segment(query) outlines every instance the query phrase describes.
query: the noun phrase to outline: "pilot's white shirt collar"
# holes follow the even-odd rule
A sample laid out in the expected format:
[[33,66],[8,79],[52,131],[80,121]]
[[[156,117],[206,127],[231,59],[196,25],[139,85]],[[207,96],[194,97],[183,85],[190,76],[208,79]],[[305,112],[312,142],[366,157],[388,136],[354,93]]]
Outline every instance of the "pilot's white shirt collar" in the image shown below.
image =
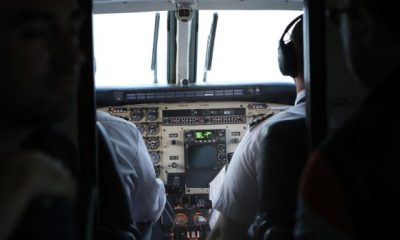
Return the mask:
[[297,94],[295,102],[295,105],[297,105],[298,101],[299,101],[303,98],[306,97],[306,92],[304,88],[303,90],[302,90],[298,93]]

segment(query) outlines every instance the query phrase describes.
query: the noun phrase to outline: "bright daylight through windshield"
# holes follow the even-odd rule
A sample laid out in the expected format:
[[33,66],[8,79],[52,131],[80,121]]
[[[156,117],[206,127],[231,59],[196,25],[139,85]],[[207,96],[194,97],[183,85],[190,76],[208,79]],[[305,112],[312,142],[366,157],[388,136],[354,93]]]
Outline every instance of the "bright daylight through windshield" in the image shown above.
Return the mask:
[[[279,11],[273,10],[265,11],[259,10],[255,11],[218,11],[218,24],[216,33],[212,67],[207,76],[207,82],[223,84],[278,81],[292,82],[291,78],[282,76],[277,66],[277,51],[278,41],[284,28],[290,21],[301,13],[300,11]],[[94,22],[94,48],[96,64],[96,86],[133,86],[145,84],[152,84],[154,80],[154,74],[151,68],[155,16],[156,12],[141,12],[141,13],[107,14],[97,14],[93,16]],[[207,42],[213,16],[216,11],[199,11],[199,30],[197,68],[197,82],[202,82]],[[157,63],[158,67],[158,83],[167,83],[167,12],[160,12],[160,25],[158,39]]]

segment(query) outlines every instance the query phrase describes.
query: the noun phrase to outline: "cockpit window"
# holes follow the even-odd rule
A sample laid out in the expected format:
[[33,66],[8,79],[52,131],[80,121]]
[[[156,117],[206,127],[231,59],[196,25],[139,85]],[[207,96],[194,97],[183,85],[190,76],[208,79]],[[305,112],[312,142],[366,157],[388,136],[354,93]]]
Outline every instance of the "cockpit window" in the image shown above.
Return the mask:
[[[152,84],[154,81],[154,73],[151,69],[153,42],[155,19],[156,12],[142,12],[138,13],[98,14],[93,15],[94,53],[96,67],[95,82],[96,86],[133,86],[147,84]],[[160,18],[158,42],[157,64],[158,68],[158,82],[163,83],[167,83],[167,12],[160,12]]]
[[[278,81],[293,81],[292,79],[282,76],[279,70],[277,58],[278,41],[288,23],[301,13],[297,11],[270,11],[218,11],[218,22],[214,45],[212,64],[212,68],[207,74],[207,82],[224,84],[229,83],[240,83]],[[214,11],[204,11],[199,14],[199,37],[197,81],[203,81],[205,57],[207,42]]]
[[[218,22],[216,31],[211,69],[207,73],[207,83],[226,84],[268,82],[292,82],[292,78],[282,76],[279,70],[277,62],[277,53],[278,41],[288,23],[302,12],[298,11],[256,10],[235,11],[231,10],[221,11],[199,10],[197,62],[197,82],[203,82],[207,43],[214,12],[218,14]],[[154,72],[151,68],[156,12],[141,12],[139,13],[99,14],[93,15],[94,29],[94,54],[96,65],[96,86],[132,86],[153,84],[155,79]],[[157,58],[157,77],[158,83],[167,84],[167,12],[160,12]]]

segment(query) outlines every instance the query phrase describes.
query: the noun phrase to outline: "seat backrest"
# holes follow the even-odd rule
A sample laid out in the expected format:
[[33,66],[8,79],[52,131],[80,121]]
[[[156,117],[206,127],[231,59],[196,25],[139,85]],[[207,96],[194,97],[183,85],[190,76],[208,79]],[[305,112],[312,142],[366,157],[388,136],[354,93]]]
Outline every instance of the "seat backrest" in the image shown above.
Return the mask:
[[296,207],[299,178],[306,160],[307,154],[307,144],[304,118],[287,120],[277,122],[269,127],[267,135],[262,140],[262,148],[261,155],[263,158],[261,164],[262,173],[259,188],[261,203],[260,207],[261,211],[258,217],[259,223],[263,222],[263,228],[258,230],[262,233],[257,233],[258,239],[280,240],[292,239],[294,223],[294,216]]
[[106,130],[100,122],[96,122],[98,145],[98,176],[99,206],[98,210],[99,224],[100,228],[96,239],[138,239],[139,234],[134,225],[128,200],[128,196],[124,188],[120,172],[117,165],[117,157],[113,145],[110,141]]
[[[12,240],[29,239],[56,240],[55,239],[63,240],[83,239],[83,233],[81,234],[78,223],[76,207],[63,197],[37,196],[28,204],[21,216],[12,234],[8,239]],[[53,160],[60,162],[77,178],[77,159],[76,150],[70,139],[61,132],[51,128],[45,128],[37,130],[30,135],[21,146],[24,149],[34,149],[45,153],[53,157]],[[78,201],[80,204],[80,197]]]

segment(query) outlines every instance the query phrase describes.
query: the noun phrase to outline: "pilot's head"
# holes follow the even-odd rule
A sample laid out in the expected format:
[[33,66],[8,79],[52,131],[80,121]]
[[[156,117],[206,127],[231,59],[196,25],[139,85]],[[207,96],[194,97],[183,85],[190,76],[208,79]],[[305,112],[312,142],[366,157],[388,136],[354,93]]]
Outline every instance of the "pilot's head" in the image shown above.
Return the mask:
[[79,75],[83,56],[80,48],[78,35],[82,21],[82,15],[77,0],[21,0],[19,1],[3,1],[0,10],[0,75],[2,90],[0,97],[0,104],[3,114],[0,123],[9,127],[24,127],[51,123],[55,121],[60,120],[66,116],[71,106]]
[[[281,38],[279,39],[278,56],[278,61],[280,70],[283,75],[303,79],[303,24],[303,16],[301,15],[291,21],[286,27],[282,34]],[[290,39],[286,40],[286,35],[290,35]]]

